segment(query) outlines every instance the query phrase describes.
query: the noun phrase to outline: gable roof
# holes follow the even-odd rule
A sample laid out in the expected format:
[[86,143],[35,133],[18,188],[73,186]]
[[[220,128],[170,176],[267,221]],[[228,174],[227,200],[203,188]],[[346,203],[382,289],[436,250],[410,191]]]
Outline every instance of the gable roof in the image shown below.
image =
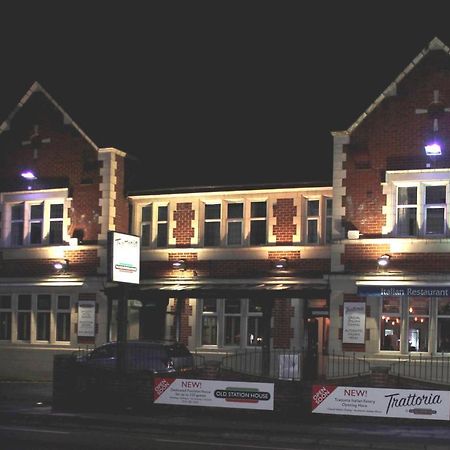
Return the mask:
[[72,125],[89,144],[96,150],[98,150],[98,147],[76,123],[67,113],[39,83],[35,81],[30,88],[18,103],[14,109],[5,120],[1,123],[0,128],[0,134],[10,129],[10,125],[11,121],[14,117],[21,109],[35,92],[42,92],[48,99],[59,111],[63,116],[64,123]]
[[430,42],[396,78],[357,119],[347,130],[332,132],[332,135],[346,135],[351,134],[372,111],[387,97],[396,95],[398,85],[418,64],[429,52],[437,50],[442,50],[450,55],[450,48],[444,44],[441,40],[436,37],[434,37]]

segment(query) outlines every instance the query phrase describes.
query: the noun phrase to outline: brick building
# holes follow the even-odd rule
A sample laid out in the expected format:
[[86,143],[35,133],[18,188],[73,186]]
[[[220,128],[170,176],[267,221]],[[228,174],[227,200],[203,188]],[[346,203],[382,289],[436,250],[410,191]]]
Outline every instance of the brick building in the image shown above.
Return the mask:
[[[1,213],[0,252],[0,328],[1,376],[11,378],[49,378],[54,354],[75,349],[81,345],[94,345],[107,340],[106,321],[107,299],[103,292],[106,268],[106,240],[108,230],[128,231],[128,206],[124,191],[124,153],[114,148],[98,148],[58,104],[38,83],[34,83],[9,116],[0,126],[0,209]],[[90,316],[86,330],[77,329],[82,322],[80,314]]]
[[350,350],[369,357],[371,365],[393,368],[404,360],[413,360],[449,352],[450,324],[449,206],[450,192],[450,49],[435,37],[426,47],[347,130],[334,133],[333,210],[333,239],[330,281],[330,351]]

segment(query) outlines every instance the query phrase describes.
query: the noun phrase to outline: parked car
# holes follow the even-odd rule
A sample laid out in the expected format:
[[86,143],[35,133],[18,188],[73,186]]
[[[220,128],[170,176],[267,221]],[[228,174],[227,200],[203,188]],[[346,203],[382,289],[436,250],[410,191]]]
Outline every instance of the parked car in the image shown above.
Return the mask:
[[[142,371],[157,374],[167,374],[182,373],[194,370],[194,357],[187,347],[182,343],[174,341],[127,341],[126,346],[125,371],[130,372]],[[109,369],[115,369],[117,365],[118,342],[110,342],[100,346],[85,354],[77,356],[77,362],[87,367],[95,367]]]

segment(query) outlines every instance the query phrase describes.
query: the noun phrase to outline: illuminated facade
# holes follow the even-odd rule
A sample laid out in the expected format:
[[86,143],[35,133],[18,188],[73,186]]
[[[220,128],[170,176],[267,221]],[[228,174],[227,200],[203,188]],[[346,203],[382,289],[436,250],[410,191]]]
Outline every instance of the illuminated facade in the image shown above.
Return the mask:
[[[1,376],[9,378],[50,378],[54,354],[66,351],[72,351],[80,346],[97,344],[106,340],[107,299],[103,292],[105,283],[107,230],[127,231],[128,207],[124,192],[124,153],[114,148],[98,148],[94,143],[38,83],[34,83],[15,109],[0,127],[0,212],[0,330]],[[79,314],[91,310],[90,326],[83,331],[78,329],[80,322]]]
[[[372,366],[395,367],[399,360],[427,357],[449,352],[450,330],[450,221],[450,79],[448,69],[450,63],[449,48],[437,39],[433,40],[375,101],[348,130],[334,133],[334,194],[332,263],[330,279],[330,351],[355,351],[370,357]],[[361,304],[365,316],[350,334],[343,311],[353,303]],[[378,259],[383,255],[384,265],[378,265]]]

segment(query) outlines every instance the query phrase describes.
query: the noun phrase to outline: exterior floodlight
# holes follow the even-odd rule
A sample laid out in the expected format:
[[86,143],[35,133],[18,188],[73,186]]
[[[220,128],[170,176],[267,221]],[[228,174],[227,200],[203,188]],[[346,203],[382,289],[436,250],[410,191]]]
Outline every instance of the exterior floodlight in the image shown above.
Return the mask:
[[29,180],[34,180],[38,178],[35,175],[32,171],[25,171],[21,173],[21,175],[24,179]]
[[380,267],[384,267],[388,265],[389,264],[390,256],[390,255],[385,254],[378,258],[377,262]]
[[55,262],[53,265],[54,269],[58,271],[59,272],[64,271],[67,269],[68,265],[68,260],[66,259],[67,260],[59,261]]
[[438,156],[442,154],[441,150],[441,146],[437,143],[431,143],[433,144],[425,145],[425,151],[427,156]]
[[287,260],[284,258],[280,258],[282,259],[277,260],[274,265],[275,269],[282,270],[282,269],[286,269],[287,265]]
[[181,270],[185,270],[186,268],[186,264],[184,260],[180,259],[181,260],[176,260],[172,262],[172,267],[175,269]]

